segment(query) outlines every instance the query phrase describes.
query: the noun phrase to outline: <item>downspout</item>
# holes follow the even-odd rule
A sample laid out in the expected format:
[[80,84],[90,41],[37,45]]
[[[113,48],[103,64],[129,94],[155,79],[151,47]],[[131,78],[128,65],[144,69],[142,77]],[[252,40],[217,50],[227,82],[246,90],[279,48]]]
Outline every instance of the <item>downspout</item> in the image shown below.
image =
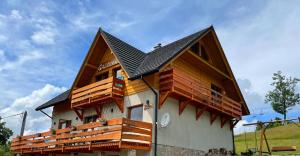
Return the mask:
[[[237,155],[235,145],[234,132],[234,128],[232,128],[231,133],[232,131],[232,135],[233,149],[233,155]],[[231,120],[230,122],[232,122]]]
[[151,86],[144,78],[142,74],[141,78],[145,84],[149,87],[154,94],[155,96],[154,111],[154,154],[152,155],[157,156],[157,127],[158,121],[157,123],[158,115],[158,95],[157,91],[154,91],[156,90],[152,87]]

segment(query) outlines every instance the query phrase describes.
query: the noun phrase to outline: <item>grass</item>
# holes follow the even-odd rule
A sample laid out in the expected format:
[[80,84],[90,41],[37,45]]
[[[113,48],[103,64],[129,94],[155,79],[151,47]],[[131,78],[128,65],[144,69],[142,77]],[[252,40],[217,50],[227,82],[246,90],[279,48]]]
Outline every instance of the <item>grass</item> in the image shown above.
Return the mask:
[[[295,146],[297,147],[297,151],[276,152],[273,152],[272,155],[298,155],[300,156],[300,127],[294,124],[288,124],[288,125],[267,129],[266,134],[270,148],[274,147],[275,146]],[[246,133],[246,142],[245,139],[245,133],[238,135],[235,136],[235,140],[236,150],[239,155],[242,152],[246,151],[247,148],[255,148],[255,132],[248,132],[250,133]],[[257,148],[259,148],[260,136],[260,131],[256,131],[257,144]],[[263,147],[263,151],[267,151],[267,147],[264,141]]]

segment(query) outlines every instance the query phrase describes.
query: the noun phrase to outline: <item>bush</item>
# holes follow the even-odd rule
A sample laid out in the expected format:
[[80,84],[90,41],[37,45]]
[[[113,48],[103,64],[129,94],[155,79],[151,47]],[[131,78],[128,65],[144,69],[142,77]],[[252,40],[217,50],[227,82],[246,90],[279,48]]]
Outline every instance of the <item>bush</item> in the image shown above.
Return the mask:
[[9,147],[11,145],[7,144],[9,145],[0,145],[0,156],[12,156],[14,155],[10,152]]

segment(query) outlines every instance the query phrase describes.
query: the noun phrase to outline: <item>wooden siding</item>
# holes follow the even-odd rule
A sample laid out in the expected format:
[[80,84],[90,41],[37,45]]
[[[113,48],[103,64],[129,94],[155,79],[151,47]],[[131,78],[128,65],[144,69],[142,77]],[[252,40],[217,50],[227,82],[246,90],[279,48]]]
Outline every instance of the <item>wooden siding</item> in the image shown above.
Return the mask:
[[186,60],[181,57],[180,57],[172,63],[171,67],[173,67],[180,70],[184,71],[187,74],[197,79],[202,81],[207,87],[210,87],[211,83],[215,84],[216,85],[224,90],[224,88],[222,84],[221,80],[219,80],[215,77],[206,72],[205,71],[205,70],[198,67],[192,64]]
[[150,150],[152,142],[152,124],[144,122],[138,121],[129,120],[124,118],[115,119],[109,120],[105,126],[99,122],[95,122],[76,126],[73,128],[68,128],[56,130],[55,134],[52,133],[52,131],[44,132],[31,135],[23,136],[18,138],[14,138],[12,141],[11,149],[13,153],[28,154],[57,154],[55,153],[63,154],[67,154],[71,152],[82,152],[105,151],[118,151],[122,149],[133,150]]

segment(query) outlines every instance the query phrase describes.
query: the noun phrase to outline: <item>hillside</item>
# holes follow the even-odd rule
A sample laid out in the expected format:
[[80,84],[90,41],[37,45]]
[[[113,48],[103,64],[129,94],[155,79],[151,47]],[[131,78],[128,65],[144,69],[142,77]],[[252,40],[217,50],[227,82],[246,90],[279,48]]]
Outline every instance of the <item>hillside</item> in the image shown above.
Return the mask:
[[[274,146],[292,146],[292,145],[297,147],[297,151],[291,152],[275,152],[272,154],[277,155],[292,155],[299,154],[300,156],[300,127],[294,124],[289,124],[287,125],[268,129],[266,132],[266,136],[268,140],[270,148]],[[245,134],[236,135],[235,138],[236,150],[238,154],[246,150],[247,146],[249,148],[255,148],[255,133],[253,132],[249,132],[251,133],[246,133],[246,139],[247,141],[245,143]],[[260,131],[256,131],[257,143],[257,147],[259,147],[260,135]],[[267,148],[264,142],[264,151],[267,151]]]

